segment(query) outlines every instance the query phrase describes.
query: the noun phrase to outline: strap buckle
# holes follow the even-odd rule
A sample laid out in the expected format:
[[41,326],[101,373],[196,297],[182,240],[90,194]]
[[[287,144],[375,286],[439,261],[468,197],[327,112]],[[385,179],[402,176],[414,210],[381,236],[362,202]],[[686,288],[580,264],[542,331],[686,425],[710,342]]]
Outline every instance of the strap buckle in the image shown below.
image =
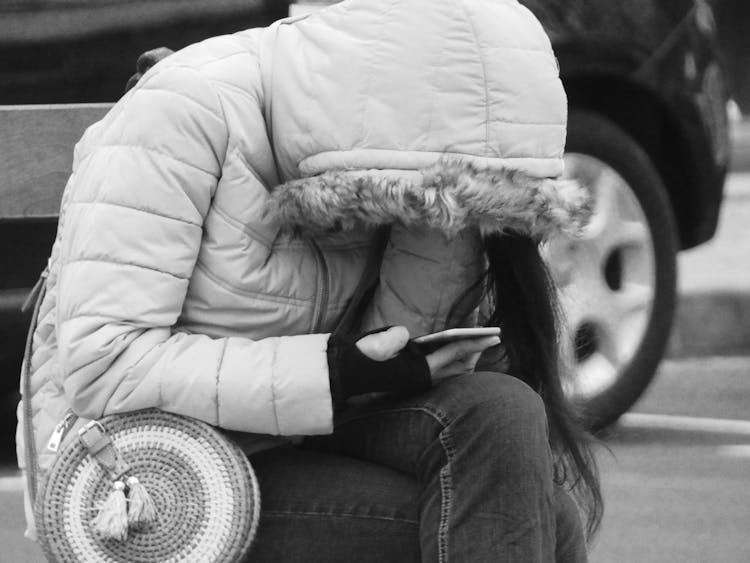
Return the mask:
[[91,420],[77,432],[80,443],[87,449],[89,455],[97,461],[102,468],[107,471],[111,479],[115,481],[123,477],[130,469],[128,465],[122,457],[104,426],[97,420]]

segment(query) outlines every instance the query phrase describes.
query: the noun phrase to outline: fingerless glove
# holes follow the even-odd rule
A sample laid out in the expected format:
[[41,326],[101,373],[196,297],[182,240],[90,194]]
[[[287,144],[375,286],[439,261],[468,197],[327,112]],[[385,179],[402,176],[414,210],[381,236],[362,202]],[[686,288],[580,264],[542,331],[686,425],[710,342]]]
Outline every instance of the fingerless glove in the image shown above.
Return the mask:
[[[346,399],[358,395],[374,392],[386,392],[401,396],[416,394],[428,390],[431,386],[431,373],[425,356],[418,346],[410,341],[395,357],[382,361],[374,360],[360,351],[356,344],[357,340],[372,332],[355,337],[334,334],[329,338],[327,352],[328,358],[330,385],[334,408],[339,409],[345,405]],[[378,332],[387,329],[379,329],[373,332]]]

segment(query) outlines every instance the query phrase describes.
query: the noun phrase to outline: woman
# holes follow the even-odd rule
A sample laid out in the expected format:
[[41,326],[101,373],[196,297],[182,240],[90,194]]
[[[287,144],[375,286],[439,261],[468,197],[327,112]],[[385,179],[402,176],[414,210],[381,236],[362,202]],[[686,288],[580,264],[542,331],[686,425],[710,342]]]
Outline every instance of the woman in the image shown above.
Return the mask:
[[[30,356],[35,439],[26,444],[45,469],[55,456],[44,446],[69,408],[83,420],[152,406],[198,418],[231,431],[247,450],[260,478],[264,512],[253,556],[261,560],[583,561],[585,552],[575,504],[563,487],[572,488],[594,524],[601,504],[592,462],[560,391],[554,300],[537,248],[538,240],[559,230],[577,231],[586,217],[586,196],[573,184],[560,180],[566,121],[566,101],[548,39],[533,15],[513,0],[351,0],[307,17],[204,42],[174,54],[152,69],[77,146]],[[509,375],[475,369],[478,353],[499,344],[493,337],[451,344],[425,356],[408,338],[447,327],[476,325],[478,304],[485,292],[495,299],[490,324],[502,326]],[[358,333],[329,335],[348,305],[381,227],[390,226],[375,293],[358,319]]]

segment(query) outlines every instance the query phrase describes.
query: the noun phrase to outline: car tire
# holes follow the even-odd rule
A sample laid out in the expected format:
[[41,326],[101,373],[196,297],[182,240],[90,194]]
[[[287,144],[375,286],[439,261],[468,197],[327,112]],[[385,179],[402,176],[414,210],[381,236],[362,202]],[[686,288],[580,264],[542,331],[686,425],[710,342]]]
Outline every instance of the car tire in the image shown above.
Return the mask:
[[573,366],[571,378],[563,382],[568,396],[578,405],[588,426],[596,431],[613,423],[635,403],[652,380],[667,346],[676,303],[676,257],[678,242],[671,204],[663,182],[651,158],[633,137],[606,116],[587,111],[575,110],[570,113],[566,151],[566,175],[578,179],[590,188],[595,197],[594,218],[581,239],[554,239],[548,246],[550,268],[560,290],[563,317],[569,317],[563,345]]

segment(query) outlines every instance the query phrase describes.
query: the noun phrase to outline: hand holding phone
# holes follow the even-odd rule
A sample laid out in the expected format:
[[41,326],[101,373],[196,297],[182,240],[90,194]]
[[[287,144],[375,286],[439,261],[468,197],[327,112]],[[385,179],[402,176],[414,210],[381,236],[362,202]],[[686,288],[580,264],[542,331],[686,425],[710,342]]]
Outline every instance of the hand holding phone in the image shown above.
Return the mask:
[[[433,384],[445,378],[473,371],[479,357],[483,351],[500,343],[500,329],[496,327],[484,327],[482,328],[467,328],[449,329],[435,333],[420,336],[411,340],[422,350],[429,367]],[[363,337],[356,344],[362,353],[375,360],[382,361],[391,358],[403,348],[409,338],[408,330],[401,325],[387,330],[372,333]]]
[[413,339],[424,351],[432,376],[433,383],[438,383],[443,379],[473,371],[479,357],[483,351],[500,343],[500,327],[487,327],[485,328],[461,329],[450,329]]

